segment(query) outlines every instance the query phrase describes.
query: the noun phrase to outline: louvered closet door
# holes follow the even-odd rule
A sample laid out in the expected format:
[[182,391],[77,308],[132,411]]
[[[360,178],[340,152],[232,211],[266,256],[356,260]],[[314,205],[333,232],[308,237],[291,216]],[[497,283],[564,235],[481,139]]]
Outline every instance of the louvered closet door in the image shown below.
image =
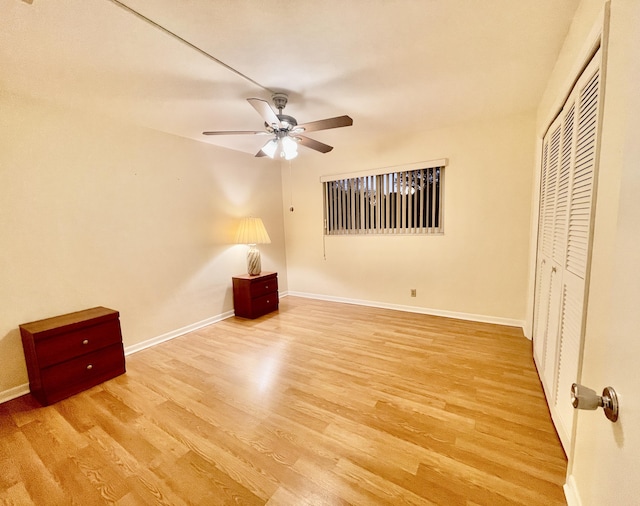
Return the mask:
[[568,452],[571,442],[574,414],[570,401],[570,387],[578,378],[586,309],[586,294],[594,203],[594,184],[597,158],[600,100],[600,52],[598,51],[579,79],[559,116],[551,126],[544,140],[541,184],[538,262],[534,316],[534,354],[554,423],[564,446]]
[[574,161],[569,192],[567,248],[564,273],[562,313],[556,382],[555,407],[552,411],[559,433],[566,432],[569,436],[572,430],[574,413],[570,400],[570,388],[572,383],[577,381],[578,377],[586,311],[586,293],[591,244],[596,167],[597,160],[600,101],[600,59],[599,53],[586,70],[577,85],[578,93],[575,114],[576,128]]
[[542,245],[544,234],[544,215],[547,198],[548,176],[548,164],[549,138],[545,137],[543,141],[541,164],[539,208],[538,225],[536,272],[536,278],[533,321],[533,342],[534,358],[540,371],[541,366],[544,362],[545,331],[547,324],[549,293],[549,276],[545,270],[551,268],[547,264],[547,260],[543,254]]
[[555,235],[554,228],[556,221],[556,213],[561,133],[561,118],[558,118],[551,126],[543,145],[543,156],[541,186],[538,247],[538,278],[536,298],[537,311],[534,323],[534,350],[541,375],[545,372],[550,349],[555,349],[557,338],[558,307],[559,286],[557,278],[558,269],[553,260],[554,239]]

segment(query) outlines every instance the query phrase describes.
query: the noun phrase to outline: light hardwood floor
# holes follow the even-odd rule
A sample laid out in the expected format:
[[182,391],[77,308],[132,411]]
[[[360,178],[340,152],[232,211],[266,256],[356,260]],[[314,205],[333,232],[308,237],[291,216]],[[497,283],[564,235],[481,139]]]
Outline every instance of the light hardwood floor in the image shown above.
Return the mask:
[[531,345],[518,329],[358,306],[286,297],[277,312],[254,321],[232,318],[127,357],[127,374],[44,409],[27,396],[0,405],[0,500],[8,504],[67,505],[216,504],[323,505],[554,505],[565,504],[562,491],[567,463],[550,419],[532,359]]

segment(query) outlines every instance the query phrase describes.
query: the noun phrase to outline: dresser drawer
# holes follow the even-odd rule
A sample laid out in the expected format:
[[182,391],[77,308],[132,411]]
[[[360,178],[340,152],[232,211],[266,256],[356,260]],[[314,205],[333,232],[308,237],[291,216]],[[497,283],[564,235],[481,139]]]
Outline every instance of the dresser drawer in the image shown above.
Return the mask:
[[118,343],[59,364],[43,369],[42,373],[43,393],[47,403],[52,403],[76,393],[101,383],[125,372],[125,364],[122,344]]
[[253,310],[253,315],[262,315],[274,311],[278,308],[279,301],[277,293],[273,293],[264,296],[255,298],[252,302]]
[[259,297],[266,294],[278,291],[278,285],[277,278],[278,277],[275,276],[265,279],[256,280],[250,284],[250,295],[252,298]]
[[107,346],[121,342],[121,332],[119,320],[111,320],[100,324],[83,328],[78,330],[44,339],[35,342],[35,350],[40,367],[44,368],[63,361],[74,358]]

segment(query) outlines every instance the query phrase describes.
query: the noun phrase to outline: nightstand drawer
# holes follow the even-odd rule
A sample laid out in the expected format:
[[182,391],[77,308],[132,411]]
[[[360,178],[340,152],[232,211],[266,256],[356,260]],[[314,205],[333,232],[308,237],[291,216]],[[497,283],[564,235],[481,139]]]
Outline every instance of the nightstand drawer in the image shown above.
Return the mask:
[[253,314],[259,315],[266,314],[277,309],[278,309],[279,302],[278,293],[272,293],[267,295],[260,297],[255,298],[252,303]]
[[122,344],[118,343],[57,365],[52,366],[42,370],[42,379],[44,387],[44,396],[49,404],[63,398],[101,383],[125,372],[125,367]]
[[84,328],[65,334],[58,335],[47,339],[40,340],[35,342],[35,349],[40,367],[44,368],[54,364],[86,354],[107,346],[121,342],[121,332],[119,320],[111,320],[100,324]]
[[250,293],[253,298],[262,296],[263,295],[274,292],[277,292],[278,286],[277,278],[274,274],[274,276],[251,283],[250,288]]

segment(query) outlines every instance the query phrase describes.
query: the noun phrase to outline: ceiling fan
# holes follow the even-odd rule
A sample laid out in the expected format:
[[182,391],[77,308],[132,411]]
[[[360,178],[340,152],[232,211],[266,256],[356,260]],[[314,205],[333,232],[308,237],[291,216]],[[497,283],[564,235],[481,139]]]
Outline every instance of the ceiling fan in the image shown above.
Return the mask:
[[272,99],[278,113],[274,111],[267,101],[256,98],[248,98],[247,100],[261,116],[265,122],[265,130],[253,131],[204,131],[203,135],[270,135],[274,136],[258,152],[255,156],[259,157],[266,156],[290,160],[296,157],[298,144],[323,153],[331,151],[333,147],[305,136],[303,133],[349,126],[353,124],[353,119],[346,115],[302,124],[298,124],[294,117],[281,113],[288,102],[288,96],[284,93],[274,93]]

